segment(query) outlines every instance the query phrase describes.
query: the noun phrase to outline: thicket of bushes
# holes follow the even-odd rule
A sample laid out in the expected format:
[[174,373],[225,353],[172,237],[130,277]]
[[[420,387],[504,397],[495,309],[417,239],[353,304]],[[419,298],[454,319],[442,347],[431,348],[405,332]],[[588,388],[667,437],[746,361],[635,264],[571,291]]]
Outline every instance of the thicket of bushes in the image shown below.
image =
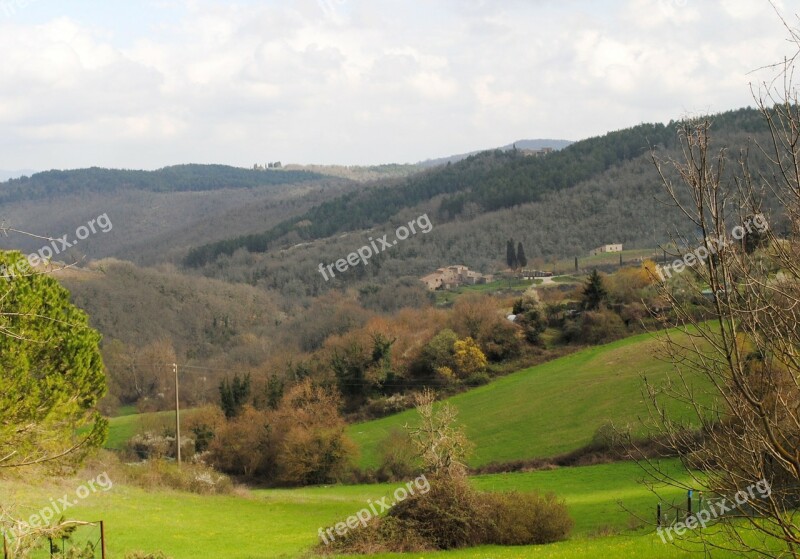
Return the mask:
[[[319,549],[329,552],[348,553],[412,552],[430,550],[442,550],[481,545],[524,545],[548,543],[567,539],[573,525],[564,502],[551,495],[512,493],[488,493],[476,491],[469,484],[465,459],[472,447],[460,427],[456,425],[457,410],[445,403],[434,409],[434,395],[430,390],[417,395],[416,402],[420,420],[417,426],[408,429],[406,438],[413,455],[426,473],[427,491],[414,493],[406,499],[395,503],[386,515],[373,518],[364,526],[335,536]],[[396,442],[402,442],[395,433]]]

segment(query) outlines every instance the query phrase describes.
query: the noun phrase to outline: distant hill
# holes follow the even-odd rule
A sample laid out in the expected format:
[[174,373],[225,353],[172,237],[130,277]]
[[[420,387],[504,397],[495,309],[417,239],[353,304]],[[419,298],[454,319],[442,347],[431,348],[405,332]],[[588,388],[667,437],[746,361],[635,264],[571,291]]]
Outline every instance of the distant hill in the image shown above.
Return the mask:
[[[560,259],[586,256],[589,250],[603,243],[623,243],[626,249],[644,249],[670,244],[672,234],[691,235],[695,232],[668,198],[651,158],[653,149],[661,159],[680,158],[677,133],[679,122],[645,124],[574,143],[559,151],[541,157],[525,157],[519,150],[483,152],[459,162],[433,168],[408,177],[367,184],[285,220],[270,229],[191,248],[184,263],[213,278],[241,281],[278,290],[285,296],[314,296],[331,289],[349,288],[362,289],[381,288],[398,279],[414,284],[420,276],[444,265],[459,263],[478,271],[492,273],[505,268],[505,242],[510,238],[523,243],[530,265],[548,270]],[[358,265],[328,282],[318,272],[319,263],[331,263],[386,233],[390,240],[396,228],[426,212],[433,226],[430,233],[412,237],[372,259],[368,266]],[[768,134],[761,115],[751,108],[713,115],[712,150],[727,148],[733,155],[753,141],[768,142]],[[750,172],[765,169],[762,155],[755,149],[750,150]]]
[[[339,234],[381,226],[414,207],[435,208],[437,224],[475,218],[484,214],[542,201],[549,196],[599,179],[603,174],[632,162],[639,162],[643,166],[632,175],[618,176],[618,182],[636,181],[638,188],[657,186],[658,177],[650,159],[651,149],[657,149],[670,156],[677,156],[677,122],[666,123],[644,124],[573,143],[561,150],[539,157],[526,156],[519,150],[497,150],[481,153],[401,179],[382,181],[330,201],[262,232],[202,245],[191,250],[185,261],[190,266],[199,267],[243,248],[251,252],[264,252],[298,242],[324,238]],[[716,146],[744,146],[753,133],[766,135],[766,126],[760,114],[751,108],[713,115]],[[617,230],[654,226],[654,204],[642,208],[645,202],[640,195],[612,200],[613,206],[599,206],[590,194],[574,201],[578,205],[587,204],[593,215],[615,210],[614,206],[624,203],[632,215],[623,220]],[[581,223],[567,223],[566,236],[551,229],[550,234],[569,239],[576,235],[589,239],[597,237],[597,231],[572,231]],[[613,237],[614,227],[605,226]]]
[[18,178],[24,176],[29,176],[37,172],[31,169],[21,169],[19,170],[0,170],[0,182],[6,181],[10,179]]
[[323,165],[309,164],[305,165],[295,164],[287,164],[283,168],[287,170],[300,170],[313,172],[325,175],[338,177],[360,182],[376,181],[382,179],[398,178],[407,176],[421,171],[423,169],[419,165],[413,164],[388,164],[367,166],[347,165]]
[[[40,235],[56,238],[72,233],[89,220],[106,213],[114,227],[107,233],[93,235],[77,244],[63,259],[72,263],[86,256],[97,258],[112,256],[144,264],[182,259],[188,248],[197,244],[261,230],[358,187],[356,182],[300,170],[256,170],[217,165],[180,165],[153,171],[116,170],[96,168],[65,171],[49,171],[0,183],[0,218],[8,226]],[[0,238],[0,248],[14,248],[27,251],[42,248],[42,240],[14,234]]]
[[[538,139],[529,139],[527,140],[522,140],[497,148],[502,151],[506,151],[511,150],[515,147],[520,150],[527,149],[535,150],[545,148],[551,148],[555,150],[559,150],[564,148],[573,143],[573,142],[566,140]],[[417,163],[416,165],[423,168],[429,168],[457,162],[487,150],[477,150],[472,152],[445,157],[425,160]]]
[[124,189],[131,189],[155,192],[194,192],[214,190],[225,188],[252,188],[261,186],[299,183],[320,179],[323,175],[307,171],[256,170],[220,165],[207,165],[187,164],[167,167],[155,171],[108,169],[95,167],[75,170],[53,170],[9,180],[0,185],[0,203],[37,199],[62,194],[74,194],[80,192],[106,192]]

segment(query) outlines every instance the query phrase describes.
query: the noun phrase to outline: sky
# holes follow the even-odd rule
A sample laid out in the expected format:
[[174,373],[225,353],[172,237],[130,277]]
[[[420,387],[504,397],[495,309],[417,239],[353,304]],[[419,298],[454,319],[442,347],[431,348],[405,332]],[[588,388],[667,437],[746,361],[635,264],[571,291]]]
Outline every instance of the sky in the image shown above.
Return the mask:
[[220,163],[246,167],[269,162],[361,165],[412,162],[503,145],[519,139],[549,138],[578,140],[645,122],[657,122],[754,105],[750,85],[765,78],[758,69],[794,54],[777,10],[791,26],[798,23],[791,2],[759,0],[631,0],[609,1],[545,0],[0,0],[0,169],[66,169],[93,166],[148,169],[183,163]]

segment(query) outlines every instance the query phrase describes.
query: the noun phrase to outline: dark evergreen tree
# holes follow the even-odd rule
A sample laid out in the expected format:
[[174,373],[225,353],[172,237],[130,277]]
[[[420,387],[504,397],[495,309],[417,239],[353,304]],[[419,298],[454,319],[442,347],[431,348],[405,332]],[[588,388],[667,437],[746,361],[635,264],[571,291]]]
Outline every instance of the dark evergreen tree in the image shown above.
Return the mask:
[[523,268],[527,265],[527,260],[522,243],[519,241],[517,248],[516,259],[518,267]]
[[514,246],[513,237],[507,241],[506,256],[507,265],[513,270],[517,268],[517,258]]
[[227,378],[222,380],[219,387],[220,395],[220,404],[226,418],[237,417],[250,397],[251,385],[251,379],[249,373],[241,378],[237,373],[231,383]]
[[595,268],[590,275],[584,287],[582,294],[581,305],[584,310],[597,310],[606,299],[608,294],[603,282],[602,278]]

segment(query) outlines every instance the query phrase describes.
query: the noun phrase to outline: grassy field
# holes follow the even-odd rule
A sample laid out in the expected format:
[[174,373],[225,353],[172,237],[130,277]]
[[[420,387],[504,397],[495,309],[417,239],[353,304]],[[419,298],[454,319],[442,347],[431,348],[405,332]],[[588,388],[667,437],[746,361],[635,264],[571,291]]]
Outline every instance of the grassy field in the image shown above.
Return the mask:
[[139,414],[131,413],[115,417],[109,419],[109,435],[105,445],[106,449],[119,449],[123,448],[126,442],[135,434],[148,427],[164,425],[174,417],[175,411],[165,411],[145,414]]
[[[126,408],[126,413],[109,419],[109,435],[104,447],[111,450],[118,450],[123,448],[125,444],[133,435],[147,430],[157,432],[161,432],[167,429],[174,434],[174,420],[175,414],[174,410],[139,414]],[[194,410],[190,409],[185,410],[181,409],[181,417],[182,433],[184,428],[184,421],[190,418]]]
[[[629,265],[638,264],[638,259],[656,259],[661,257],[661,253],[655,249],[632,249],[614,253],[603,253],[593,256],[584,255],[578,257],[578,263],[579,269],[584,270],[590,269],[594,266],[609,265],[618,265],[621,253],[624,265]],[[557,274],[571,273],[575,271],[574,262],[574,257],[561,260],[550,266],[544,266],[548,270],[553,269]]]
[[[447,401],[459,409],[459,420],[464,424],[468,437],[478,447],[469,464],[476,466],[499,461],[551,456],[573,450],[589,442],[597,428],[611,420],[616,426],[639,425],[638,418],[646,414],[646,406],[641,393],[643,373],[652,382],[660,382],[671,370],[671,364],[655,359],[653,353],[659,341],[648,333],[586,350],[534,367],[514,373],[481,387],[453,397]],[[415,420],[416,413],[411,410],[378,420],[352,425],[348,432],[361,448],[360,464],[365,467],[374,467],[378,464],[377,445],[393,429]]]
[[[175,559],[246,559],[304,556],[318,541],[317,530],[341,521],[366,506],[367,501],[389,495],[398,484],[338,486],[280,490],[254,490],[239,496],[200,496],[170,491],[148,491],[116,484],[107,492],[95,492],[67,512],[69,518],[105,521],[109,557],[120,558],[129,550],[162,550]],[[647,518],[652,517],[656,499],[637,480],[644,475],[634,463],[615,464],[525,473],[478,476],[472,480],[477,488],[490,491],[554,491],[565,499],[576,525],[571,541],[546,546],[526,547],[487,547],[432,554],[410,554],[398,556],[417,559],[421,557],[474,558],[537,557],[690,557],[662,543],[650,528],[642,527],[628,510]],[[49,481],[31,486],[18,481],[0,480],[0,491],[8,502],[24,502],[30,514],[65,494],[74,495],[76,486],[91,475],[75,481]],[[616,534],[610,537],[596,537],[597,532]]]
[[441,306],[451,304],[461,295],[472,293],[491,293],[496,292],[513,293],[517,292],[522,293],[532,286],[538,285],[542,283],[541,279],[528,280],[512,278],[503,278],[488,283],[482,284],[461,286],[457,288],[449,290],[435,291],[436,304]]

